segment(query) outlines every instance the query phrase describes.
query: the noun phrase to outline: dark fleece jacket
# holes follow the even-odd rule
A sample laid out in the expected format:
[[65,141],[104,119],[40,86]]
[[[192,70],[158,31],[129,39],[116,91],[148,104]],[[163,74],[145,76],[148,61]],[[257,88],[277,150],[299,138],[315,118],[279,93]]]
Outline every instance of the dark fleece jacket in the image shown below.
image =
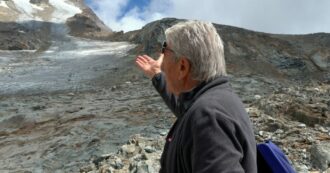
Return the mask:
[[209,82],[204,82],[199,85],[190,92],[180,94],[178,98],[166,91],[166,84],[164,74],[160,73],[153,77],[152,82],[157,91],[158,91],[171,111],[176,115],[177,119],[169,132],[161,159],[161,168],[160,173],[253,173],[257,173],[256,154],[256,144],[252,128],[251,123],[242,103],[236,94],[234,94],[230,87],[226,77],[219,77]]

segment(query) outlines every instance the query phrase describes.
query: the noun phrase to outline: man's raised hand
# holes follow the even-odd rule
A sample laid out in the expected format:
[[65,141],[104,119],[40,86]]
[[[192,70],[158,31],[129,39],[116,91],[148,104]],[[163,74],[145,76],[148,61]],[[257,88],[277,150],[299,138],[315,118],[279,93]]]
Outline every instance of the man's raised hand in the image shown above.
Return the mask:
[[158,59],[159,60],[155,60],[147,55],[141,55],[137,56],[135,62],[138,67],[142,70],[147,77],[151,79],[153,76],[161,72],[161,64],[163,59],[163,55],[162,53]]

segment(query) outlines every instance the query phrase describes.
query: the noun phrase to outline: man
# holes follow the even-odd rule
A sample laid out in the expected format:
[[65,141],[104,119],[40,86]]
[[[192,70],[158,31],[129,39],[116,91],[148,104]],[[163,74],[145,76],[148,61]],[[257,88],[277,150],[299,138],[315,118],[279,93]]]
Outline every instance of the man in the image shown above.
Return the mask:
[[136,64],[152,81],[153,85],[160,94],[168,106],[177,118],[167,137],[161,160],[161,173],[244,173],[257,173],[256,158],[256,145],[252,128],[248,116],[240,99],[234,94],[229,85],[226,75],[223,44],[221,39],[213,25],[210,23],[195,21],[187,21],[175,25],[165,31],[166,42],[164,42],[161,55],[157,61],[146,55],[136,57]]

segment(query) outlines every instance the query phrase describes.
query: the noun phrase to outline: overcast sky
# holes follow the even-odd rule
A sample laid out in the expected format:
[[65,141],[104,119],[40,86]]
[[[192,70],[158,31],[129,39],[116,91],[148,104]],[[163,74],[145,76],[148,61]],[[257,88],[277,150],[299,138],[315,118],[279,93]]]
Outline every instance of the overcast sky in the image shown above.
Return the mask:
[[296,34],[300,34],[320,32],[325,32],[330,33],[330,0],[86,0],[87,3],[106,24],[112,29],[116,31],[122,30],[126,32],[132,30],[139,29],[146,24],[152,21],[166,17],[203,20],[217,23],[240,27],[257,31],[272,33]]

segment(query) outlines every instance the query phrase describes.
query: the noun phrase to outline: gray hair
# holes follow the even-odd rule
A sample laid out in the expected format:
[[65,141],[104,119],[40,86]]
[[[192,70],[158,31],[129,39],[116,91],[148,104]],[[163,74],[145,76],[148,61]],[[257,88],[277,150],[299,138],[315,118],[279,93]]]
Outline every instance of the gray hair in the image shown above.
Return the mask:
[[188,21],[184,22],[181,22],[169,28],[165,31],[166,41],[170,45],[172,50],[178,55],[174,58],[177,60],[180,58],[178,56],[183,56],[187,58],[190,62],[191,66],[191,74],[193,79],[200,81],[207,81],[212,79],[218,76],[226,76],[226,68],[225,64],[223,43],[215,28],[212,23],[208,22],[194,21]]

